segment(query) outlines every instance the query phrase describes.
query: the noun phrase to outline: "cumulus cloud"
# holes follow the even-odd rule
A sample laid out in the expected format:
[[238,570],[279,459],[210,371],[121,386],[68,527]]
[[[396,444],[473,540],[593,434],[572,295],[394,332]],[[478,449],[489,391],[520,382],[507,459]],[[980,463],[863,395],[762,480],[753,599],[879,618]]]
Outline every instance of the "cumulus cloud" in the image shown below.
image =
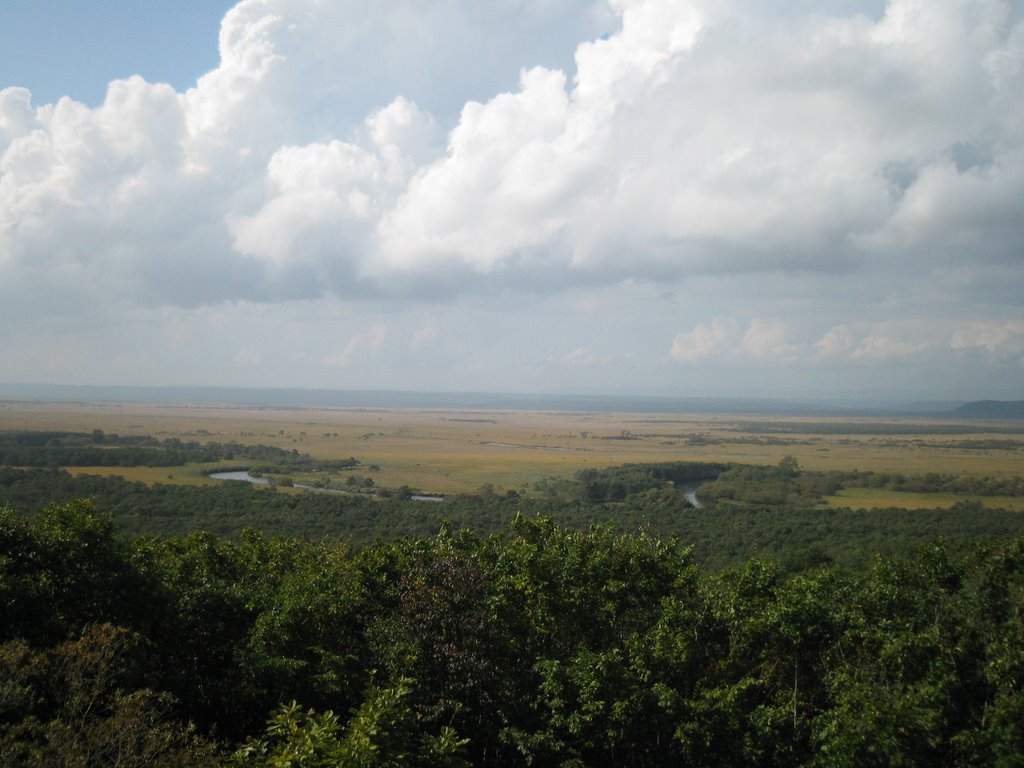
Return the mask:
[[1010,359],[1024,357],[1024,321],[1008,320],[1004,321],[986,321],[976,322],[953,333],[950,340],[950,347],[955,350],[983,350],[995,359]]
[[872,333],[865,337],[858,348],[851,353],[852,359],[882,360],[896,358],[906,358],[929,349],[928,343],[914,343],[900,339],[896,339],[880,334]]
[[[1019,360],[1024,342],[1014,314],[1024,287],[1024,216],[1024,15],[1018,2],[927,3],[911,0],[770,4],[748,0],[576,0],[425,3],[298,0],[242,0],[223,18],[219,65],[184,92],[136,77],[110,82],[104,103],[93,109],[68,99],[38,106],[24,88],[0,89],[0,301],[7,326],[100,330],[137,309],[370,304],[475,307],[504,296],[509,303],[565,299],[549,327],[574,323],[570,303],[592,302],[594,319],[653,280],[671,300],[630,329],[653,340],[648,357],[665,362],[664,345],[674,332],[668,360],[860,365],[945,354],[950,359]],[[414,351],[434,340],[421,318],[399,331],[383,308],[323,363],[343,366],[382,347],[388,327]],[[637,341],[578,337],[578,328],[546,341],[543,360],[580,365],[622,358]],[[921,327],[897,322],[913,313]]]
[[434,119],[400,96],[390,104],[368,116],[364,125],[371,144],[369,148],[338,140],[280,148],[270,158],[263,181],[265,196],[259,209],[250,214],[227,214],[226,222],[236,251],[262,259],[284,270],[334,257],[336,264],[366,254],[366,239],[376,220],[388,209],[416,166],[417,159],[437,153],[437,129]]
[[[693,271],[834,270],[883,251],[927,269],[935,244],[954,244],[980,261],[1018,261],[1024,226],[1016,201],[1024,198],[1024,22],[1005,1],[950,4],[891,0],[882,16],[787,12],[768,16],[757,2],[618,0],[571,29],[591,33],[596,18],[616,27],[601,39],[577,40],[574,71],[525,61],[514,88],[463,104],[446,139],[440,127],[455,116],[429,114],[412,96],[444,109],[446,102],[422,77],[455,73],[456,61],[443,55],[427,68],[417,25],[440,26],[437,8],[402,2],[395,9],[308,0],[243,0],[222,21],[220,66],[184,94],[135,78],[113,82],[103,105],[93,110],[69,100],[34,108],[24,88],[0,91],[0,264],[6,286],[33,282],[66,292],[88,275],[104,274],[105,292],[185,305],[239,298],[266,300],[376,292],[445,281],[450,295],[500,282],[533,290],[641,278],[677,278]],[[374,56],[383,71],[372,85],[349,69],[372,41],[386,40],[393,56]],[[443,18],[469,25],[483,11],[465,10]],[[554,3],[545,19],[569,17],[569,4]],[[461,55],[468,51],[469,33],[453,36]],[[512,19],[515,2],[488,12]],[[169,279],[184,270],[195,279]]]
[[342,367],[349,366],[359,357],[369,352],[373,352],[381,348],[387,335],[387,328],[383,325],[377,325],[367,331],[353,335],[340,353],[323,357],[324,364],[331,367]]
[[678,362],[686,363],[693,362],[707,358],[723,350],[731,334],[734,323],[731,319],[719,317],[706,324],[702,323],[697,325],[692,331],[682,332],[677,335],[673,341],[669,354],[669,359]]
[[4,152],[15,138],[26,135],[39,126],[31,101],[31,92],[24,88],[12,87],[0,90],[0,153]]
[[776,320],[754,318],[749,321],[745,330],[740,333],[740,322],[731,317],[717,317],[709,323],[698,324],[692,331],[682,332],[675,337],[669,353],[669,359],[678,362],[692,362],[716,356],[738,359],[764,359],[778,362],[795,360],[806,357],[807,350],[806,345],[790,342],[786,323]]
[[912,357],[936,348],[937,344],[933,339],[922,338],[920,333],[911,328],[900,328],[891,323],[859,323],[856,327],[846,324],[834,326],[815,343],[815,349],[818,354],[827,358],[838,358],[856,361],[881,361]]
[[[735,319],[719,317],[709,324],[700,324],[691,331],[680,333],[673,342],[668,358],[677,362],[690,362],[716,357],[735,360],[760,360],[777,363],[798,363],[803,366],[825,361],[864,363],[920,358],[924,353],[932,353],[944,346],[941,340],[941,330],[927,327],[922,329],[916,323],[892,322],[841,324],[832,327],[812,344],[792,339],[788,324],[781,321],[756,318],[750,320],[741,336],[736,331],[738,323]],[[1017,340],[1024,341],[1024,335],[1018,336],[1013,324],[979,323],[968,329],[955,333],[950,345],[957,350],[990,345],[1004,351],[1014,349]]]
[[558,233],[565,221],[564,207],[558,201],[573,182],[573,168],[562,166],[578,162],[573,152],[551,144],[565,135],[568,106],[564,73],[537,68],[523,72],[519,92],[500,95],[486,105],[471,103],[464,107],[459,124],[450,136],[447,157],[418,173],[394,210],[381,219],[379,265],[386,270],[416,270],[439,260],[455,259],[478,271],[489,272],[517,253],[543,245]]
[[856,349],[858,343],[854,333],[850,326],[843,324],[831,328],[816,342],[815,347],[820,354],[829,357],[847,356]]
[[754,318],[750,323],[739,346],[740,350],[756,357],[772,357],[782,359],[792,358],[798,354],[801,350],[800,346],[788,343],[786,325],[780,321]]

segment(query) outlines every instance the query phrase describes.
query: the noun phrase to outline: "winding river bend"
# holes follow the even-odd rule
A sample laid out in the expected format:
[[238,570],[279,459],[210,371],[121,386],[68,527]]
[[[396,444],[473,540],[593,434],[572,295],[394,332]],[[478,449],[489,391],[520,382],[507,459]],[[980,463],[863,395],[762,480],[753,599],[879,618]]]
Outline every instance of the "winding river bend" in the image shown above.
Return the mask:
[[269,481],[266,478],[251,476],[247,470],[237,470],[235,471],[217,472],[208,474],[211,479],[230,481],[239,481],[246,482],[258,485],[269,485]]
[[[252,476],[247,469],[212,473],[207,476],[217,480],[246,482],[257,485],[270,485],[270,481],[262,477]],[[306,484],[295,482],[294,487],[315,492],[348,495],[366,496],[366,494],[340,489],[328,488],[321,488]],[[415,501],[438,502],[443,502],[444,498],[438,496],[414,495],[410,498]]]
[[[217,480],[246,482],[257,485],[269,485],[271,481],[262,477],[253,476],[246,470],[228,471],[211,473],[207,476]],[[300,483],[294,483],[294,487],[316,492],[362,496],[366,494],[341,489],[327,488],[322,488]],[[697,491],[702,484],[683,487],[684,497],[696,509],[704,508],[697,496]],[[436,502],[443,502],[444,498],[438,496],[414,495],[410,498],[415,501]]]

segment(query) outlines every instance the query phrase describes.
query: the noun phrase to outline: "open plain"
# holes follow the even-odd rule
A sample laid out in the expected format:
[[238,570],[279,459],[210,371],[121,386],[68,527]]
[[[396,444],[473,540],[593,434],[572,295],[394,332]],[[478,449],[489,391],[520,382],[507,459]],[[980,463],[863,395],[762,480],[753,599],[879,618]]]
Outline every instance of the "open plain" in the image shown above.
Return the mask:
[[[410,486],[431,493],[473,492],[488,484],[498,491],[529,492],[534,482],[551,477],[570,477],[579,470],[630,463],[693,460],[772,464],[791,454],[806,470],[857,470],[917,475],[933,473],[1004,478],[1024,472],[1024,423],[1017,421],[961,421],[934,419],[762,416],[727,414],[648,414],[560,411],[397,408],[299,408],[214,405],[0,401],[0,430],[94,431],[189,441],[275,445],[327,460],[355,456],[364,468],[372,467],[376,485],[386,487]],[[149,483],[211,483],[204,473],[209,464],[171,468],[115,467],[73,469],[77,473],[116,474]],[[930,493],[928,499],[913,499],[914,494],[864,490],[831,500],[833,504],[856,506],[891,506],[901,500],[908,506],[946,506],[958,499]],[[1024,508],[1020,499],[999,501],[1013,508]]]

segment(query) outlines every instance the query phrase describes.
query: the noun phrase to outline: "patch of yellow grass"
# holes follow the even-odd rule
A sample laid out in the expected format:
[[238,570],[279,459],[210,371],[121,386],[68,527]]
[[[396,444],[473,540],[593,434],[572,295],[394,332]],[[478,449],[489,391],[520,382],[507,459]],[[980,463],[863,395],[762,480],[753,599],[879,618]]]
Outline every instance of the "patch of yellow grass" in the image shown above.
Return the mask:
[[887,489],[865,488],[847,488],[824,500],[832,508],[875,509],[896,508],[911,509],[929,509],[948,508],[959,502],[968,501],[972,502],[976,501],[989,508],[999,508],[1024,512],[1024,497],[998,496],[989,497],[946,493],[925,493],[903,492]]
[[207,464],[188,464],[183,466],[169,467],[114,467],[104,466],[82,467],[70,467],[65,469],[71,474],[78,475],[120,476],[130,481],[154,485],[159,483],[189,485],[211,485],[219,482],[203,474],[202,469],[212,466]]

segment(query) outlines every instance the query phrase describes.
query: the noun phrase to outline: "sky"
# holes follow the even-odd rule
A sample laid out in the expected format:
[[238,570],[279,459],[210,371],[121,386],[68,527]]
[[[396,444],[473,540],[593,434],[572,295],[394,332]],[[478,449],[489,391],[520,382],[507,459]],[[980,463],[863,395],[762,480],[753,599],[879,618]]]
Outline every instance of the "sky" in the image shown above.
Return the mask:
[[752,397],[829,400],[1024,399],[1024,0],[532,0],[243,0],[239,2],[1,0],[0,25],[0,382],[227,386]]

